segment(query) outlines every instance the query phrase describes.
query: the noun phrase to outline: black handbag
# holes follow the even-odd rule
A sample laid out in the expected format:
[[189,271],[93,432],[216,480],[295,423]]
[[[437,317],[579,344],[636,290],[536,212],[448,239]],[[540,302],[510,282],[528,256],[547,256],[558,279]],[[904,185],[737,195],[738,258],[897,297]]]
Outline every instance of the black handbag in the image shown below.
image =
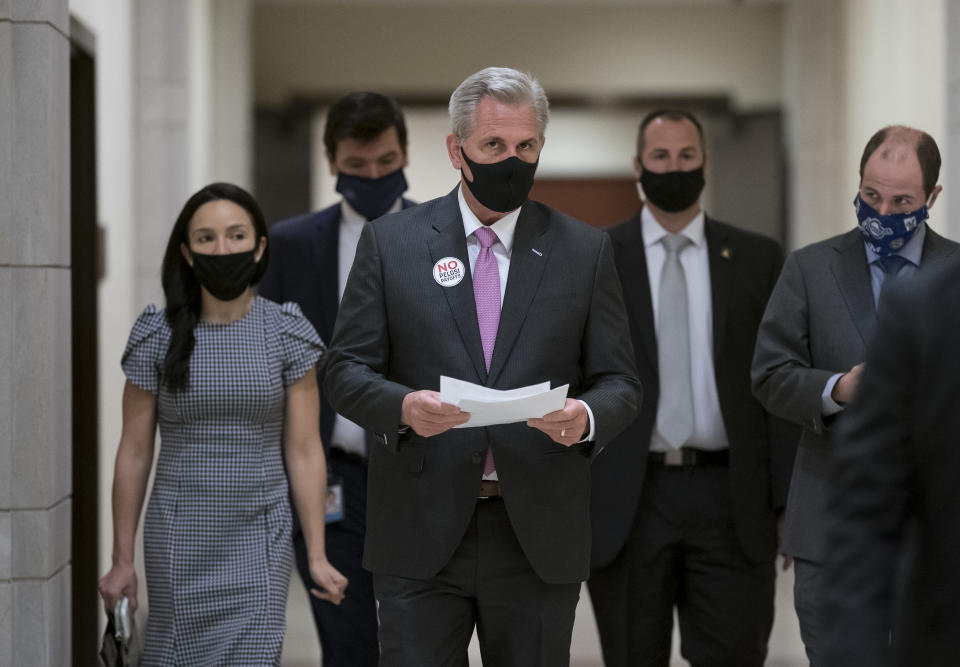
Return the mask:
[[137,631],[133,612],[128,612],[128,602],[126,598],[116,604],[114,612],[107,611],[107,624],[102,638],[99,656],[104,667],[139,667],[141,659],[141,641]]

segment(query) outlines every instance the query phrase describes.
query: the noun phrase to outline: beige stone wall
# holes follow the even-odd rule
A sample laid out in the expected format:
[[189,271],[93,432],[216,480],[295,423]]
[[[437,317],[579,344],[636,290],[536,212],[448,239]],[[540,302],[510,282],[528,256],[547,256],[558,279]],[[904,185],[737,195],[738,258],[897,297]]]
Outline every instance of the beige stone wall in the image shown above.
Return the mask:
[[[960,0],[946,0],[945,18],[943,26],[944,34],[950,37],[946,39],[946,135],[942,147],[945,163],[942,178],[946,193],[951,195],[955,212],[960,206],[960,41],[956,37],[960,32]],[[941,230],[954,240],[960,240],[960,222],[955,215],[945,216],[938,206],[938,219],[943,220]]]
[[791,176],[789,214],[790,246],[796,248],[851,229],[856,224],[852,204],[859,182],[858,168],[862,151],[871,134],[887,124],[905,124],[927,130],[937,141],[945,160],[941,178],[944,190],[931,214],[930,223],[935,230],[954,239],[960,238],[960,223],[954,222],[949,213],[955,190],[960,192],[960,175],[949,166],[959,160],[957,138],[960,134],[960,50],[952,38],[960,22],[959,0],[806,0],[784,4],[784,41],[783,102],[787,123],[785,143]]

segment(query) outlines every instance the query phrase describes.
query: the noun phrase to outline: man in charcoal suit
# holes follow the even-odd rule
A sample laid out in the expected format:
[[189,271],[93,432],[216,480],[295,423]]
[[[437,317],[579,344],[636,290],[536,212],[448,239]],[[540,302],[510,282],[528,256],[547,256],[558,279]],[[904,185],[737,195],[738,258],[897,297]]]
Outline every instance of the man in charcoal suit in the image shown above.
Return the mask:
[[[453,131],[445,141],[452,166],[461,173],[460,183],[450,194],[366,226],[345,293],[330,352],[324,386],[336,409],[378,435],[371,455],[365,566],[374,573],[383,665],[463,665],[475,626],[485,664],[567,665],[578,591],[588,572],[590,460],[635,416],[640,397],[620,287],[607,234],[527,199],[544,141],[549,106],[542,87],[529,75],[507,68],[487,68],[467,78],[452,94],[450,108]],[[441,374],[502,390],[548,381],[553,387],[570,384],[563,408],[526,422],[458,429],[470,416],[439,399]]]
[[960,449],[957,445],[960,428],[960,354],[956,343],[960,329],[960,261],[953,261],[936,271],[900,281],[885,289],[878,308],[876,333],[869,347],[861,383],[854,401],[838,427],[830,485],[829,550],[824,567],[827,617],[830,621],[825,642],[826,665],[954,665],[960,652],[960,581],[956,561],[960,546]]

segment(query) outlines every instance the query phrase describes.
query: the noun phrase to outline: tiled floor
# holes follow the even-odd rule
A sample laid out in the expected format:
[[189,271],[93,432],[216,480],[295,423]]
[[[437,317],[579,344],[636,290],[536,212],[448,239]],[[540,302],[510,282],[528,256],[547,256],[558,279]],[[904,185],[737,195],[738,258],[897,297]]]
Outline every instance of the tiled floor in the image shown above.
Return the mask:
[[[768,667],[800,667],[806,664],[793,607],[793,570],[778,576],[775,619],[769,647]],[[298,578],[293,577],[288,603],[287,634],[284,648],[283,667],[317,667],[320,663],[320,653],[306,596]],[[571,667],[602,667],[602,663],[591,604],[584,587],[577,613],[571,649]],[[470,665],[481,666],[479,651],[475,639],[470,648]],[[677,639],[675,634],[673,665],[686,665],[677,652]]]

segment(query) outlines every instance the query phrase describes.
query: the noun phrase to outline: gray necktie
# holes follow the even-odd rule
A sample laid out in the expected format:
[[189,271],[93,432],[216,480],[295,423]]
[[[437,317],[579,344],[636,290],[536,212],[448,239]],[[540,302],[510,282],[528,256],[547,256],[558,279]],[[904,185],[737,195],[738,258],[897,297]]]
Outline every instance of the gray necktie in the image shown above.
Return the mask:
[[666,253],[659,288],[659,305],[658,357],[660,392],[657,416],[657,432],[671,447],[678,448],[689,439],[693,431],[693,406],[691,374],[689,319],[686,279],[678,254],[692,241],[683,235],[667,234],[662,240]]

